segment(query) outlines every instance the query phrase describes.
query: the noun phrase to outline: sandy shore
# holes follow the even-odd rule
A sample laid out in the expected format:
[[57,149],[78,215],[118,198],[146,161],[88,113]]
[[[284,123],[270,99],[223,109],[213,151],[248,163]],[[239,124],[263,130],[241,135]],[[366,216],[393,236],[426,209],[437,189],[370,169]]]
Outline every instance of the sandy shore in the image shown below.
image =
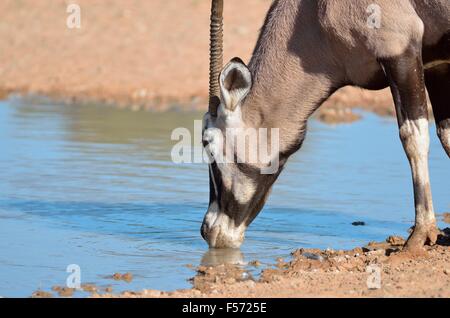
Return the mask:
[[[193,288],[169,292],[156,290],[128,291],[116,294],[112,287],[100,288],[92,284],[81,285],[83,290],[94,298],[324,298],[333,297],[342,298],[419,297],[450,298],[450,227],[441,233],[437,245],[429,247],[419,254],[410,254],[401,250],[405,240],[400,237],[388,237],[385,242],[371,242],[366,246],[347,251],[300,249],[292,253],[292,257],[287,261],[280,259],[272,266],[262,265],[257,261],[250,262],[249,266],[254,266],[261,273],[256,280],[243,267],[234,265],[198,266],[196,276],[191,279]],[[75,290],[66,287],[54,286],[51,292],[39,290],[32,294],[33,298],[68,297],[76,296]],[[132,275],[128,273],[123,275],[115,273],[112,279],[119,275],[124,278],[127,274],[132,280]]]
[[[78,0],[81,10],[81,29],[69,29],[66,25],[68,1],[62,0],[2,0],[0,4],[1,15],[0,28],[0,98],[11,92],[46,95],[67,101],[95,101],[138,109],[164,110],[175,107],[183,109],[205,109],[207,92],[208,66],[209,1],[167,1],[163,0],[141,1],[115,0]],[[271,0],[227,0],[225,14],[225,61],[237,55],[248,61]],[[353,88],[344,88],[332,97],[318,115],[320,119],[329,122],[353,121],[359,117],[351,112],[351,108],[358,107],[384,115],[393,115],[392,100],[388,91],[368,92]]]
[[[417,297],[450,298],[450,227],[440,231],[437,242],[434,246],[425,246],[423,250],[413,254],[403,250],[405,238],[392,235],[382,242],[371,242],[364,246],[345,251],[339,250],[300,249],[292,252],[288,260],[278,259],[274,264],[261,264],[257,259],[244,264],[239,250],[211,250],[202,258],[202,264],[196,268],[196,275],[190,279],[193,288],[167,292],[151,289],[136,291],[115,292],[112,286],[99,287],[94,284],[81,284],[82,290],[93,298],[319,298],[327,297],[348,298]],[[30,296],[34,298],[71,297],[77,296],[78,291],[62,286],[52,286],[51,291],[37,290]],[[131,282],[134,278],[131,273],[115,273],[108,276],[111,280]],[[439,219],[445,223],[450,224],[449,213],[437,214]],[[260,273],[254,278],[251,273]],[[249,273],[249,267],[254,269]],[[210,267],[211,263],[217,264]],[[188,268],[194,268],[191,264]]]
[[[446,229],[440,237],[437,245],[426,248],[423,253],[412,255],[401,250],[405,239],[398,237],[389,237],[385,242],[377,243],[373,242],[364,247],[346,251],[300,249],[292,253],[292,261],[279,260],[275,266],[262,270],[260,279],[254,279],[240,267],[231,265],[222,265],[214,267],[200,266],[197,270],[197,275],[192,279],[193,289],[165,292],[150,289],[138,292],[125,292],[118,295],[111,293],[95,293],[92,297],[147,298],[169,297],[182,298],[201,298],[205,297],[220,298],[275,298],[336,297],[450,297],[450,229]],[[260,266],[256,260],[252,266]]]

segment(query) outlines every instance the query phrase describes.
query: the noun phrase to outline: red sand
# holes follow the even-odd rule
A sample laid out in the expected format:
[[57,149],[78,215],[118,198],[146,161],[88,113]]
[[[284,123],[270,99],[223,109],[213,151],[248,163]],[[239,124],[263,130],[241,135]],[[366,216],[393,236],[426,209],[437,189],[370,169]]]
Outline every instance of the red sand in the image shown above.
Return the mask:
[[[0,28],[0,98],[10,92],[40,94],[68,100],[92,100],[137,109],[164,110],[177,104],[186,109],[206,109],[208,70],[209,1],[171,1],[163,0],[141,1],[119,0],[78,0],[81,10],[81,29],[69,29],[66,25],[68,1],[62,0],[2,0],[0,4],[1,15]],[[248,61],[271,0],[227,0],[225,6],[225,61],[237,55]],[[353,88],[345,88],[335,94],[319,114],[319,118],[328,122],[351,122],[359,117],[351,113],[351,108],[356,106],[385,115],[392,115],[394,111],[389,91],[369,92]]]

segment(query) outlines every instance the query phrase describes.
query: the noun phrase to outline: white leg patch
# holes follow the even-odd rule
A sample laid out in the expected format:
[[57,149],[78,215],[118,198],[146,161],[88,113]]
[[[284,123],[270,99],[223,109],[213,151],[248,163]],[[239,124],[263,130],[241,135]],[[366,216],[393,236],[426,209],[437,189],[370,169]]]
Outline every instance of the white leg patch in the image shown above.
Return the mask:
[[419,119],[417,120],[406,120],[400,128],[400,135],[407,155],[410,161],[413,176],[415,197],[416,197],[416,224],[429,224],[435,222],[435,217],[433,207],[429,176],[428,161],[428,157],[430,140],[429,133],[429,125],[427,119]]

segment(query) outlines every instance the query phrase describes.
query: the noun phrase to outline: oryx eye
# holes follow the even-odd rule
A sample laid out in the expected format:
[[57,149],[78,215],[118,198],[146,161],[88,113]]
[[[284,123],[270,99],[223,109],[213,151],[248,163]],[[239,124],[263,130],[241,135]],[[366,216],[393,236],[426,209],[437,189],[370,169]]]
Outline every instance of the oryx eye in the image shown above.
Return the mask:
[[204,132],[202,140],[206,152],[210,158],[214,160],[221,155],[223,144],[223,139],[222,132],[220,129],[216,128],[209,128]]
[[203,140],[203,146],[207,154],[213,159],[215,155],[215,154],[212,148],[213,148],[211,143],[207,140]]

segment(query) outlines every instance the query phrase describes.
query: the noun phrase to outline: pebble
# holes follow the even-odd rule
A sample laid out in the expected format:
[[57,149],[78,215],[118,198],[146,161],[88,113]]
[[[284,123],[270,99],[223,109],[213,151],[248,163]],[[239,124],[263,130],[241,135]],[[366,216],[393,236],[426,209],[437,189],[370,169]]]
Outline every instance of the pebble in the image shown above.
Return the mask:
[[389,236],[386,242],[392,245],[393,246],[403,246],[405,243],[405,239],[399,236]]
[[307,259],[314,260],[322,262],[325,259],[320,255],[316,254],[307,252],[305,252],[301,255],[303,256],[307,258]]
[[143,294],[148,297],[157,298],[157,297],[161,297],[161,293],[160,291],[152,290],[145,290]]
[[346,262],[347,258],[343,256],[338,256],[334,258],[333,258],[337,263],[341,263]]
[[31,297],[34,298],[51,298],[53,297],[52,293],[47,292],[39,290],[33,293]]
[[93,293],[97,291],[97,287],[95,285],[91,284],[82,284],[81,287],[85,292],[89,292]]
[[379,250],[374,250],[366,253],[368,257],[369,256],[377,256],[384,255],[385,251],[381,249],[377,249]]
[[75,289],[66,287],[55,286],[51,289],[56,292],[57,292],[60,297],[72,297],[74,293]]
[[133,279],[133,275],[130,273],[126,273],[122,275],[122,280],[126,281],[127,282],[131,282]]
[[122,280],[122,281],[131,282],[133,280],[133,276],[130,272],[123,274],[119,273],[115,273],[112,277],[113,279],[117,281]]
[[258,267],[262,265],[261,264],[258,260],[253,261],[249,262],[249,265],[254,267]]
[[112,293],[113,289],[112,287],[106,287],[105,290],[106,293]]
[[255,282],[250,280],[250,281],[247,282],[247,286],[250,288],[252,288],[256,286],[256,283]]

